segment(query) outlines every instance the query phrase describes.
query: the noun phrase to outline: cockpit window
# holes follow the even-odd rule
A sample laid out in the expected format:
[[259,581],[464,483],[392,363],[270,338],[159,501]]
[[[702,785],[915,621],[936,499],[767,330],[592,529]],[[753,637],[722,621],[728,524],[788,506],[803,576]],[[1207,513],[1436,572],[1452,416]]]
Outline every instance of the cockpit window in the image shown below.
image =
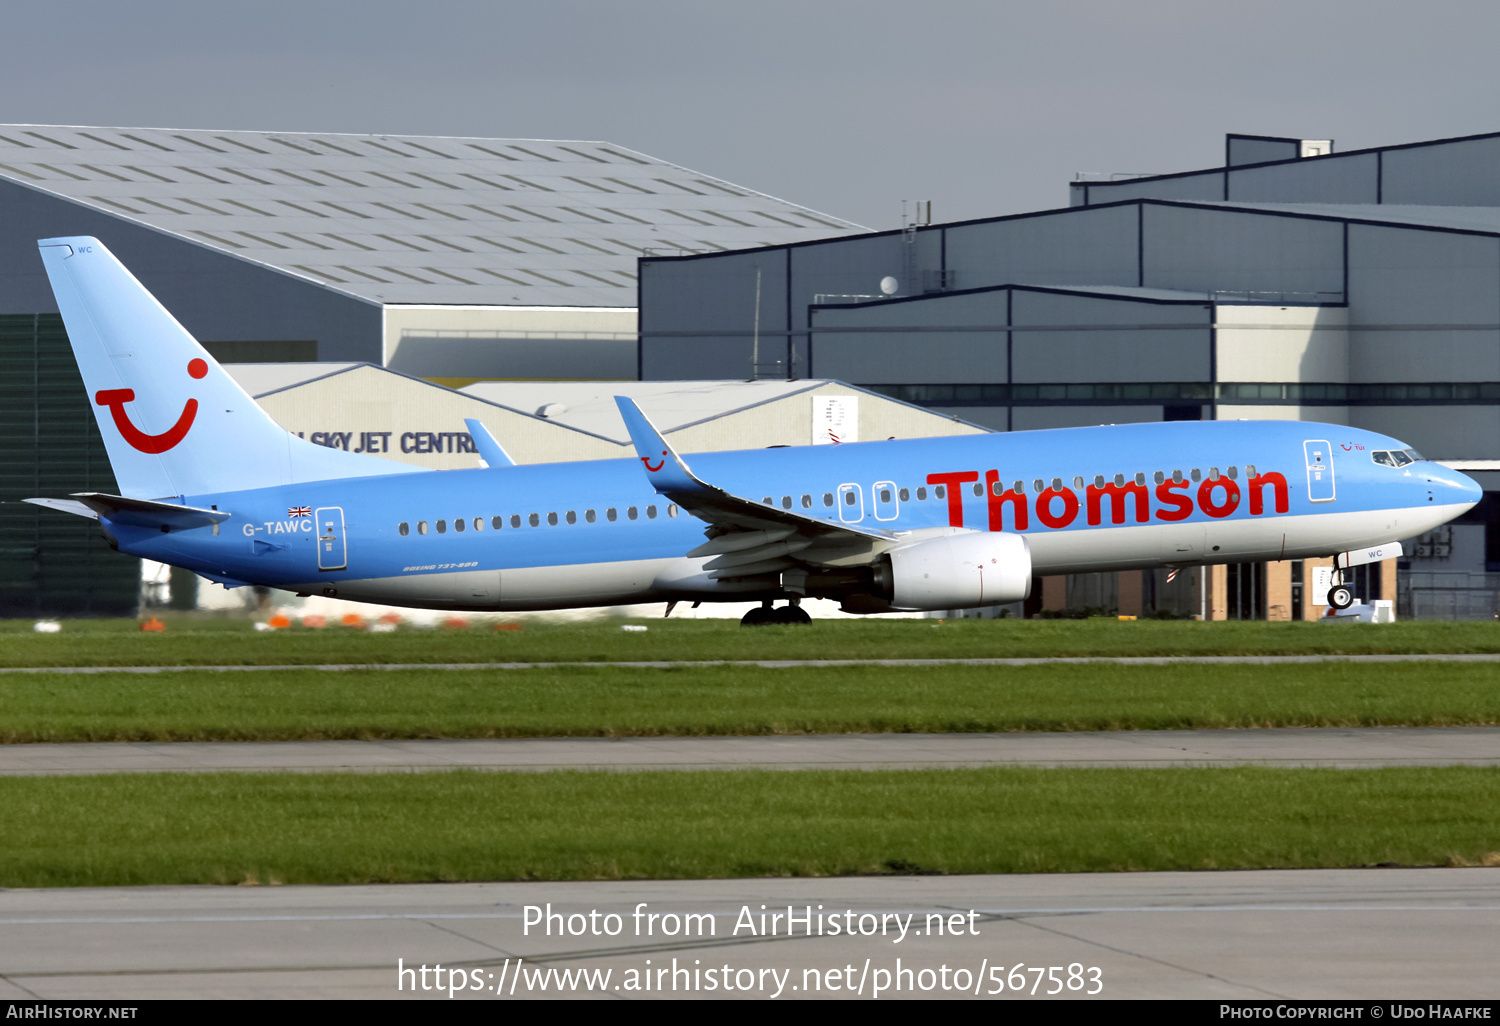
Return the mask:
[[1387,451],[1372,451],[1371,457],[1375,464],[1392,467],[1398,466],[1395,461],[1391,452]]
[[1423,460],[1423,456],[1414,449],[1388,450],[1372,451],[1371,458],[1377,464],[1397,468],[1407,466],[1416,461]]
[[1416,450],[1411,448],[1404,450],[1404,453],[1414,461],[1424,461],[1426,458]]

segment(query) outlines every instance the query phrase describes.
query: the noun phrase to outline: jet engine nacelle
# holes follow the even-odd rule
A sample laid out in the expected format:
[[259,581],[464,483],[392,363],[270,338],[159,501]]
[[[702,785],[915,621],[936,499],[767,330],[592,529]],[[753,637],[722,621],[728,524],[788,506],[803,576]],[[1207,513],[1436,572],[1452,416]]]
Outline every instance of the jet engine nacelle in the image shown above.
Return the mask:
[[918,610],[955,609],[1012,602],[1027,599],[1031,589],[1032,563],[1027,540],[1019,534],[961,531],[896,547],[888,552],[891,572],[891,606],[899,609]]

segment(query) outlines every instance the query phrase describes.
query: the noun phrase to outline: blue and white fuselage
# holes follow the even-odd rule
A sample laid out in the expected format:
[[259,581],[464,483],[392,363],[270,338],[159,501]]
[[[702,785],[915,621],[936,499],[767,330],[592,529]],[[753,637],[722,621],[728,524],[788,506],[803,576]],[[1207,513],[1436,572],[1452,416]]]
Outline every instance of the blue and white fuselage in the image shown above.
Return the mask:
[[365,601],[454,609],[529,610],[666,600],[731,600],[828,596],[852,610],[940,609],[1014,601],[1027,595],[1033,575],[1328,556],[1419,535],[1462,513],[1482,497],[1473,480],[1421,457],[1395,438],[1332,424],[1264,421],[1162,423],[678,455],[630,400],[618,401],[637,454],[629,459],[516,466],[477,421],[469,425],[490,467],[437,473],[308,444],[275,425],[95,239],[43,240],[41,250],[122,492],[46,503],[96,517],[120,551],[188,568],[229,585],[252,584]]
[[[1478,500],[1477,487],[1465,476],[1423,459],[1398,467],[1375,463],[1371,454],[1406,450],[1398,440],[1345,427],[1297,422],[1212,422],[1133,425],[693,455],[692,469],[728,492],[839,524],[861,524],[892,532],[891,540],[870,539],[869,554],[942,529],[1015,532],[1027,539],[1033,575],[1324,556],[1420,534],[1458,515]],[[703,543],[705,524],[656,492],[636,458],[453,471],[410,478],[357,478],[180,498],[184,504],[230,512],[217,531],[113,530],[123,551],[190,568],[213,578],[370,600],[449,608],[533,609],[677,599],[756,598],[784,595],[780,575],[808,550],[777,556],[786,563],[754,576],[715,579],[704,567],[713,557],[684,555]],[[1305,453],[1309,442],[1326,446],[1331,499],[1313,502]],[[808,568],[815,586],[819,568],[848,564],[850,552]],[[288,516],[305,507],[316,516]]]

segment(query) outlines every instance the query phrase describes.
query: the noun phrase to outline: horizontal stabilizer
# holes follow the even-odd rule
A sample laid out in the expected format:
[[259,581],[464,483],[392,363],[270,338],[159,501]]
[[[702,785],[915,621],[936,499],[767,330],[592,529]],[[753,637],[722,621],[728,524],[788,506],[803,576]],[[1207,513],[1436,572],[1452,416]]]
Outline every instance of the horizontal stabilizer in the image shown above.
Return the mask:
[[482,422],[474,418],[466,418],[465,423],[468,428],[472,440],[481,457],[489,468],[495,468],[515,466],[515,462],[488,430]]
[[72,499],[28,498],[21,501],[28,503],[96,520],[98,519],[98,513],[77,500]]
[[231,514],[211,509],[205,509],[150,500],[130,498],[99,493],[73,493],[76,499],[101,517],[113,523],[128,526],[174,530],[183,530],[214,525],[229,518]]

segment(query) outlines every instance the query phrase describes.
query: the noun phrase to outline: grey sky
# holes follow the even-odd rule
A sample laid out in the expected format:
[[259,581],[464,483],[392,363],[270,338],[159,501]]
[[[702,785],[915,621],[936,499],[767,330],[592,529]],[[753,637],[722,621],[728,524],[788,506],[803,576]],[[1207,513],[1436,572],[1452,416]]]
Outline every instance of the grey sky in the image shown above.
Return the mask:
[[1225,131],[1336,139],[1339,149],[1500,130],[1499,4],[1466,2],[1181,2],[1036,2],[780,0],[745,2],[545,0],[524,3],[265,0],[232,5],[199,0],[79,1],[5,6],[6,57],[0,64],[0,122],[605,139],[880,229],[898,225],[902,199],[932,199],[935,219],[950,220],[1066,205],[1066,183],[1076,171],[1175,171],[1220,164]]

